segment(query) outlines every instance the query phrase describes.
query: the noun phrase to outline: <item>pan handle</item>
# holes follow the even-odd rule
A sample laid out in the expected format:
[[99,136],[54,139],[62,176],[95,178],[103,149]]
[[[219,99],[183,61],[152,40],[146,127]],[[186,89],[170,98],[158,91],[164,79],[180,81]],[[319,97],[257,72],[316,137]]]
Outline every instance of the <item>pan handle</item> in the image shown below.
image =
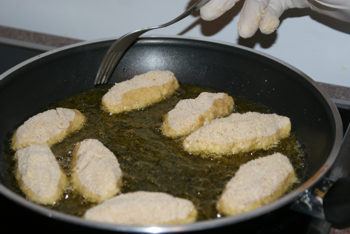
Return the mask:
[[323,207],[324,211],[325,219],[332,224],[333,227],[340,229],[350,227],[350,177],[344,177],[337,180],[332,187],[328,191],[323,199]]
[[348,227],[350,227],[350,156],[350,125],[349,125],[346,132],[337,158],[327,178],[323,178],[320,182],[310,189],[305,191],[303,195],[291,205],[291,209],[292,209],[319,219],[323,219],[329,222],[334,228],[341,229]]
[[350,227],[350,125],[349,125],[345,134],[339,153],[332,169],[329,175],[329,179],[335,182],[332,187],[328,190],[323,199],[323,205],[324,213],[326,220],[332,224],[336,228],[340,228]]

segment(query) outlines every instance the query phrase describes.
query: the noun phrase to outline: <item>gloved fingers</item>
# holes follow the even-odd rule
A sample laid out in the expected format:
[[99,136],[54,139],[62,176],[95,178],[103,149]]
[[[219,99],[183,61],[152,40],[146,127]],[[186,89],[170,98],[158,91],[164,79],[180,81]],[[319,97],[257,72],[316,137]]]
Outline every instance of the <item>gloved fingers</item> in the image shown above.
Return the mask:
[[261,20],[259,27],[260,31],[265,34],[269,34],[275,31],[279,25],[280,21],[279,19],[281,15],[282,15],[284,11],[290,8],[299,8],[308,7],[309,5],[307,1],[308,0],[270,0],[269,5],[266,7],[265,12]]
[[268,5],[270,1],[271,0],[246,0],[243,6],[238,24],[238,31],[240,36],[244,38],[246,38],[250,37],[255,34],[255,33],[259,27],[260,23],[261,20],[264,14],[265,10]]
[[269,4],[266,8],[263,16],[260,22],[259,28],[262,33],[266,34],[270,34],[274,32],[277,28],[278,27],[280,22],[279,18],[286,9],[283,5],[281,0],[270,0]]
[[211,0],[200,9],[200,14],[202,19],[205,20],[210,21],[215,19],[219,17],[234,6],[236,2],[240,1],[238,0]]

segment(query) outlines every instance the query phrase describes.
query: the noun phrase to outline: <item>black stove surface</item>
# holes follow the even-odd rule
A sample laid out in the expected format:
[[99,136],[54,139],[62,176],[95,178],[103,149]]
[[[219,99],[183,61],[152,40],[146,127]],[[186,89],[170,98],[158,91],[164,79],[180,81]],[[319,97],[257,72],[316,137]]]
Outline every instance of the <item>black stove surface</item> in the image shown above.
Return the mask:
[[[308,216],[292,210],[287,206],[278,210],[255,219],[226,227],[205,231],[205,233],[240,233],[263,234],[292,233],[325,234],[330,232],[330,225],[324,221],[312,218]],[[0,194],[0,217],[2,230],[9,230],[3,233],[13,233],[27,231],[35,231],[35,233],[63,233],[67,232],[72,233],[112,233],[109,231],[99,230],[73,224],[50,218],[36,213],[28,209],[13,202]],[[0,44],[0,74],[15,65],[27,59],[43,52],[41,50],[22,47],[5,44]],[[345,130],[350,121],[350,110],[342,105],[337,105],[342,116]]]

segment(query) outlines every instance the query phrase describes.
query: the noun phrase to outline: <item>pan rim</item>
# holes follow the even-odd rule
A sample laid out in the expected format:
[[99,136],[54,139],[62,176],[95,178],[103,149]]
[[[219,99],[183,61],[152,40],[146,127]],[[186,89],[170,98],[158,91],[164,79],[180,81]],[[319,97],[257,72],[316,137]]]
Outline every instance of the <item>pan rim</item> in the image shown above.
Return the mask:
[[[284,66],[303,77],[320,95],[328,105],[334,119],[335,127],[335,132],[334,143],[327,159],[323,165],[316,173],[297,188],[274,202],[264,206],[245,213],[234,216],[225,217],[217,219],[196,222],[190,224],[163,226],[141,226],[119,225],[93,221],[55,211],[31,202],[23,197],[17,194],[0,184],[0,193],[6,197],[20,204],[25,207],[37,212],[45,216],[84,226],[101,229],[128,232],[146,232],[151,233],[155,232],[159,233],[172,232],[197,231],[230,225],[245,221],[267,213],[282,207],[296,199],[305,191],[315,185],[319,180],[325,176],[332,166],[336,159],[342,142],[342,122],[338,111],[335,104],[331,100],[328,94],[318,87],[316,82],[303,72],[291,65],[279,59],[260,51],[231,43],[214,40],[199,38],[179,36],[159,36],[153,35],[141,37],[139,40],[143,40],[147,41],[154,40],[176,40],[193,41],[217,44],[238,48],[262,56],[266,57]],[[33,57],[11,68],[0,75],[0,85],[5,79],[9,75],[19,69],[35,61],[59,52],[82,46],[106,42],[117,39],[114,37],[90,41],[80,42],[48,51]]]

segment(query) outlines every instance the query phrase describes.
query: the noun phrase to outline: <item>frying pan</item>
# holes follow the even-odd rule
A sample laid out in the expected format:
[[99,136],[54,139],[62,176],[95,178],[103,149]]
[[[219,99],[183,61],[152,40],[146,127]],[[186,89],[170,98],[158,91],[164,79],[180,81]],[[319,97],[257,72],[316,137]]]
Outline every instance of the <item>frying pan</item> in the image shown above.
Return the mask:
[[290,117],[292,124],[292,129],[296,134],[297,139],[303,144],[307,159],[307,166],[305,170],[305,178],[299,187],[272,203],[257,209],[239,215],[182,225],[152,227],[116,225],[85,220],[81,218],[61,213],[33,203],[16,193],[12,185],[11,166],[4,156],[5,141],[14,130],[27,119],[36,114],[51,103],[71,95],[94,88],[93,83],[100,62],[113,40],[103,40],[81,43],[45,53],[28,60],[12,68],[0,76],[0,192],[8,198],[34,211],[53,218],[80,225],[108,230],[135,232],[177,232],[202,230],[236,224],[269,213],[294,202],[307,190],[311,188],[326,175],[336,159],[341,145],[342,137],[342,126],[340,116],[335,106],[328,96],[318,89],[313,81],[297,69],[276,59],[250,49],[232,45],[194,39],[174,37],[142,37],[125,54],[113,74],[110,83],[120,82],[138,74],[157,69],[174,71],[180,83],[186,83],[203,86],[226,92],[233,96],[242,97],[269,107],[273,112]]

